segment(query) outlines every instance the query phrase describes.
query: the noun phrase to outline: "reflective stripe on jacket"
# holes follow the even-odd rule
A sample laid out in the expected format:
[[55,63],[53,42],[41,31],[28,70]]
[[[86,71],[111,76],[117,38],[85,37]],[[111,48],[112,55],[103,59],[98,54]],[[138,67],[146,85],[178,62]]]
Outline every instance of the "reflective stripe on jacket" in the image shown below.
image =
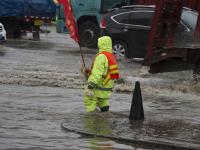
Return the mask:
[[99,53],[101,54],[101,53],[103,54],[107,57],[108,61],[108,71],[106,76],[103,82],[104,86],[105,85],[111,80],[114,80],[119,79],[119,71],[116,58],[114,55],[114,54],[104,51],[104,52]]

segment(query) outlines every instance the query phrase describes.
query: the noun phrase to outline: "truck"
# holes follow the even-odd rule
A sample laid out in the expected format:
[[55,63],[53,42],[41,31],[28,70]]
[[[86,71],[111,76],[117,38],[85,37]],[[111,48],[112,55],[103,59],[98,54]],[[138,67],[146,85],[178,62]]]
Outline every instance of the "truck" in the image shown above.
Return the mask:
[[33,33],[33,39],[39,39],[40,27],[42,25],[45,23],[49,23],[53,20],[55,20],[56,10],[56,6],[52,0],[1,0],[0,3],[0,21],[4,26],[7,32],[7,37],[10,38],[20,38],[22,34],[22,33],[31,32]]
[[[111,9],[114,8],[132,4],[136,1],[134,0],[71,0],[72,10],[73,8],[73,14],[75,18],[77,25],[79,33],[81,46],[91,48],[96,48],[97,46],[97,39],[100,32],[100,25],[101,17]],[[64,25],[65,20],[64,13],[62,5],[58,5],[57,8],[57,31],[60,32],[65,32],[67,31],[65,26]]]
[[[184,4],[182,0],[159,0],[156,4],[155,12],[151,24],[151,29],[148,35],[148,40],[146,49],[146,53],[143,65],[149,66],[153,69],[157,70],[160,66],[160,62],[161,62],[170,58],[177,58],[187,63],[194,65],[193,69],[193,76],[195,81],[200,82],[200,2],[197,8],[197,12],[192,12],[197,15],[197,20],[193,22],[195,27],[191,41],[186,39],[182,42],[178,44],[175,41],[175,34],[180,24],[181,16],[183,12],[183,8]],[[197,0],[191,0],[190,4],[195,4]],[[189,15],[188,18],[190,18],[190,22],[192,22],[193,17]],[[185,68],[182,65],[181,68]],[[188,31],[192,29],[188,29]]]

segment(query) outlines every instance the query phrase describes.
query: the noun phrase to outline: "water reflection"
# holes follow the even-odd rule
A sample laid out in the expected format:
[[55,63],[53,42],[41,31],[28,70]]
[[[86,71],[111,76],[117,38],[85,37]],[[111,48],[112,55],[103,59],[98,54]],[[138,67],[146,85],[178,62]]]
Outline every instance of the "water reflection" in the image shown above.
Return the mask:
[[90,133],[97,135],[111,135],[112,133],[112,131],[110,127],[109,126],[108,118],[101,115],[95,114],[87,114],[83,117],[84,129],[84,130]]
[[112,114],[105,112],[107,113],[97,113],[85,114],[82,118],[83,126],[83,130],[88,133],[92,134],[96,137],[88,139],[89,148],[92,150],[106,150],[121,149],[128,150],[135,149],[134,147],[127,145],[117,143],[107,138],[100,138],[97,136],[105,136],[107,137],[112,136],[112,127],[111,118],[107,117],[111,115]]
[[92,138],[87,142],[90,144],[89,147],[91,150],[112,150],[113,149],[112,146],[111,140],[110,142],[109,139],[101,138]]

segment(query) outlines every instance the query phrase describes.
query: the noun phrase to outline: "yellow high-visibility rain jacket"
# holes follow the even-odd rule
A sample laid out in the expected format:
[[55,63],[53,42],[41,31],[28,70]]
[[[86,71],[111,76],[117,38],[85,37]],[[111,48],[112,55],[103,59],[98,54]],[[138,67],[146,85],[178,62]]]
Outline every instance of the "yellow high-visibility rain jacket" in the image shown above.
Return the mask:
[[[112,41],[110,37],[108,36],[104,36],[98,39],[98,41],[99,52],[96,56],[94,60],[92,68],[91,73],[88,79],[88,84],[94,86],[92,87],[96,87],[93,90],[95,97],[104,98],[109,98],[111,94],[113,86],[114,86],[114,80],[110,80],[105,84],[104,85],[104,81],[108,73],[109,69],[109,63],[107,58],[105,54],[101,53],[103,52],[107,52],[112,53]],[[118,66],[116,64],[117,68],[118,70]]]

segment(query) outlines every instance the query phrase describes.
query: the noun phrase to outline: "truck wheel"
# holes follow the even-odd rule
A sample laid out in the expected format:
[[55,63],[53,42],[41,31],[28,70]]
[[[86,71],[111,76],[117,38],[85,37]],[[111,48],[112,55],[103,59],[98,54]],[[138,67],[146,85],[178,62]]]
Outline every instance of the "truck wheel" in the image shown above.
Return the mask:
[[86,21],[88,22],[85,22],[78,27],[80,27],[79,30],[80,39],[81,45],[89,48],[96,48],[97,46],[97,41],[99,34],[99,29],[97,24],[91,21]]
[[200,57],[196,62],[194,66],[193,76],[194,80],[194,81],[199,82],[200,82]]

